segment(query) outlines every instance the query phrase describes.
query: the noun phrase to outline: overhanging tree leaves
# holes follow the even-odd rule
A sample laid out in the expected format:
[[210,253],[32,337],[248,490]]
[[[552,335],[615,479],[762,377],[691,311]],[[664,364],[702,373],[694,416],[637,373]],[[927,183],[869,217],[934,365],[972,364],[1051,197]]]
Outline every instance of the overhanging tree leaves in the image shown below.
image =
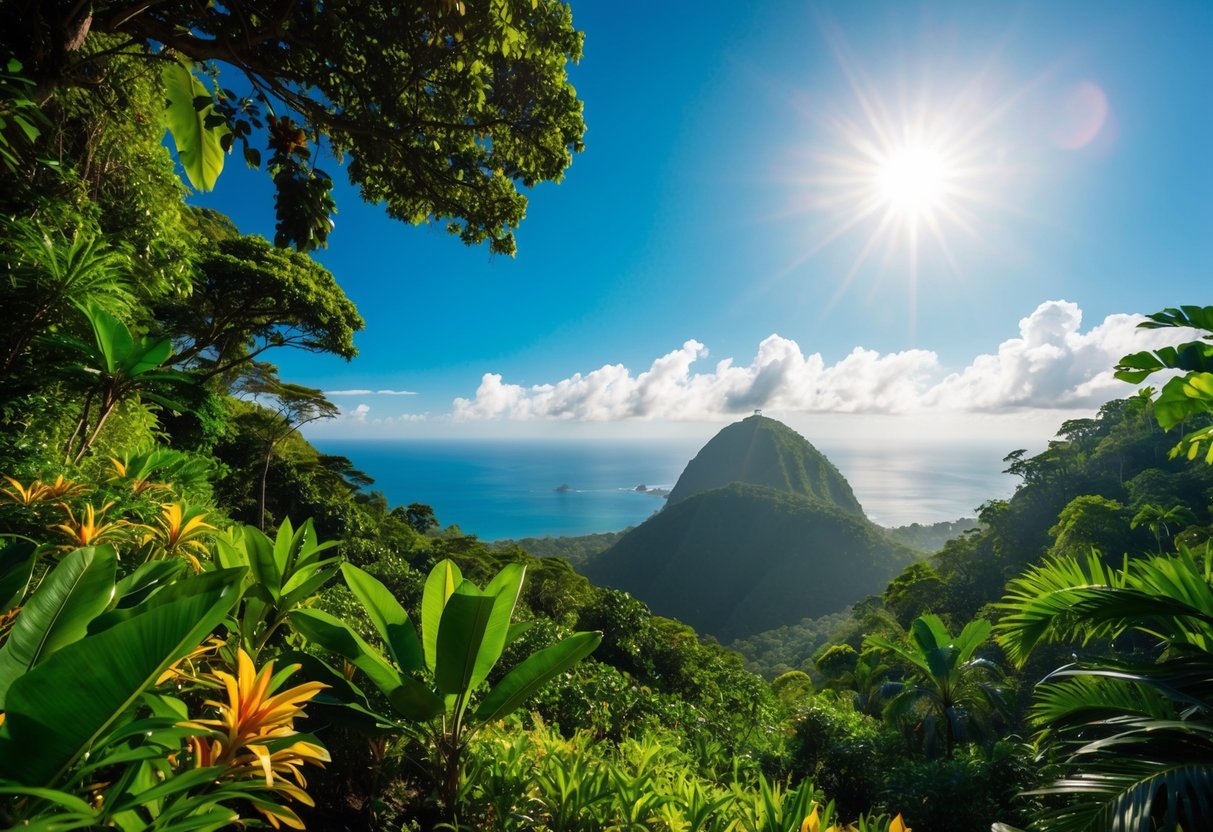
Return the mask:
[[[1146,329],[1178,328],[1196,330],[1203,333],[1200,340],[1164,347],[1153,352],[1145,351],[1124,356],[1116,367],[1116,378],[1135,384],[1160,371],[1175,370],[1182,372],[1165,383],[1154,404],[1154,413],[1161,427],[1166,431],[1197,417],[1206,417],[1213,409],[1213,342],[1213,306],[1184,305],[1178,308],[1169,308],[1149,316],[1138,327]],[[1193,460],[1204,451],[1206,462],[1213,464],[1213,426],[1205,425],[1185,434],[1178,445],[1172,451],[1172,456],[1185,454]]]
[[[493,253],[514,253],[513,229],[525,215],[526,199],[519,189],[560,178],[583,143],[582,105],[567,77],[567,63],[580,59],[583,35],[573,28],[570,8],[557,0],[507,0],[470,4],[452,0],[419,0],[403,5],[370,4],[356,1],[284,3],[270,0],[221,3],[102,1],[90,4],[5,3],[6,24],[0,42],[15,54],[42,90],[92,81],[103,58],[81,51],[90,36],[120,35],[123,53],[159,58],[163,49],[194,62],[211,62],[252,92],[243,98],[220,87],[215,106],[227,114],[233,134],[247,142],[263,114],[296,120],[305,141],[314,144],[323,139],[337,156],[349,153],[348,175],[367,201],[384,203],[391,216],[413,223],[443,221],[467,243],[488,242]],[[294,190],[292,204],[297,198],[324,200],[327,188],[306,188]],[[304,248],[322,241],[307,237],[290,241]]]
[[304,254],[275,248],[258,236],[242,236],[219,241],[200,258],[192,294],[166,301],[156,313],[167,330],[176,334],[177,362],[199,370],[204,379],[231,373],[271,348],[284,347],[335,354],[347,359],[357,355],[352,336],[363,328],[363,320],[329,271]]

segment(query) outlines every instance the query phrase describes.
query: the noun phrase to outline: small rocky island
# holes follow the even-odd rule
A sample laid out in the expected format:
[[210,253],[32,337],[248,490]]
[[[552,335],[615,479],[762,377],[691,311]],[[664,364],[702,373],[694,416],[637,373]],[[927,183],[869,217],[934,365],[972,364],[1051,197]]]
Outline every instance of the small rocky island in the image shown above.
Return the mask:
[[639,484],[634,489],[636,492],[664,498],[668,496],[671,490],[657,487],[650,488],[644,484]]

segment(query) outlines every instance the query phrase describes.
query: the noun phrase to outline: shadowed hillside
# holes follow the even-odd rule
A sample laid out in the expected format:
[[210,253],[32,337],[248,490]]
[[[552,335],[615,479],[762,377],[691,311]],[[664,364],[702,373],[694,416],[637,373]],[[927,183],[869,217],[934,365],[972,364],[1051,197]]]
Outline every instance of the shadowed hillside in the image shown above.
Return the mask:
[[889,541],[878,527],[863,518],[810,499],[764,487],[735,483],[691,497],[666,509],[632,531],[586,568],[589,579],[627,591],[649,604],[656,613],[679,619],[726,642],[776,627],[838,611],[859,599],[882,590],[890,578],[916,557],[915,551]]

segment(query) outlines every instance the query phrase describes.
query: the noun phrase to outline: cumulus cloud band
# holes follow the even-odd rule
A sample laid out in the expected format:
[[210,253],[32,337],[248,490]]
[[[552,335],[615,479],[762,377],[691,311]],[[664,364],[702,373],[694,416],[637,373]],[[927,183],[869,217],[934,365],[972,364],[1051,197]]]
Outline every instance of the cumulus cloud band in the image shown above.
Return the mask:
[[1176,332],[1138,330],[1142,315],[1113,314],[1086,333],[1081,332],[1082,311],[1072,302],[1056,300],[1043,303],[1019,322],[1019,337],[1001,342],[995,354],[980,355],[961,371],[949,373],[932,350],[913,350],[884,354],[859,347],[829,367],[818,352],[806,355],[795,341],[773,334],[762,341],[749,366],[736,366],[731,359],[720,360],[711,371],[693,372],[692,366],[709,355],[705,345],[693,339],[654,361],[649,369],[636,375],[618,363],[551,383],[526,387],[506,382],[500,374],[485,373],[473,398],[455,398],[452,416],[457,420],[538,420],[618,421],[631,419],[716,420],[731,418],[757,408],[806,413],[899,413],[945,411],[1004,412],[1023,408],[1068,409],[1098,406],[1132,390],[1113,376],[1112,366],[1125,354],[1174,342]]

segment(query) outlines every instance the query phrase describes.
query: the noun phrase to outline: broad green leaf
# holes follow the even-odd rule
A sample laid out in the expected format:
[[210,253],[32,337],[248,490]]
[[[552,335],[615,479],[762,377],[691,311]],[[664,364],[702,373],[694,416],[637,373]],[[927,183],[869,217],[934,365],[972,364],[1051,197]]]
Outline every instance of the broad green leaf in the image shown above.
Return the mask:
[[1155,329],[1167,327],[1189,327],[1213,333],[1213,306],[1182,305],[1178,308],[1167,308],[1161,312],[1148,315],[1148,321],[1138,324],[1139,328],[1148,329]]
[[99,351],[104,360],[105,365],[104,370],[111,375],[120,372],[126,360],[134,349],[134,342],[131,334],[126,325],[105,310],[91,303],[84,310],[91,324]]
[[443,560],[431,570],[424,587],[421,610],[421,622],[423,650],[426,667],[432,673],[436,670],[437,642],[443,611],[448,600],[462,580],[462,576],[458,567],[451,560]]
[[26,591],[37,556],[37,547],[33,542],[18,540],[9,543],[0,548],[0,613],[6,613],[20,603]]
[[310,641],[342,656],[364,672],[387,697],[393,708],[405,718],[416,721],[424,721],[432,718],[443,710],[442,701],[431,691],[412,677],[401,674],[342,621],[321,611],[308,609],[292,612],[290,619],[293,627]]
[[580,632],[572,635],[552,646],[539,650],[511,670],[488,694],[481,702],[475,712],[476,721],[482,724],[500,719],[517,709],[549,681],[565,671],[593,652],[602,640],[602,634],[598,632]]
[[167,339],[152,341],[148,339],[141,339],[125,362],[125,370],[131,377],[142,375],[164,364],[172,354],[171,340]]
[[254,579],[276,604],[281,596],[282,574],[278,567],[274,546],[263,532],[252,526],[243,526],[239,544],[243,545],[248,557]]
[[1210,403],[1202,400],[1197,396],[1192,394],[1195,390],[1189,386],[1187,377],[1178,377],[1170,380],[1163,387],[1154,403],[1154,412],[1159,425],[1165,430],[1169,430],[1189,418],[1209,411]]
[[525,574],[525,566],[518,564],[509,564],[502,569],[486,587],[485,594],[494,597],[494,602],[480,647],[477,653],[471,678],[468,685],[469,689],[473,689],[486,679],[492,668],[500,658],[509,637],[511,618],[520,594]]
[[130,574],[117,582],[115,595],[117,599],[116,607],[133,607],[144,601],[154,592],[171,583],[189,567],[183,559],[157,560],[148,561],[138,567]]
[[380,636],[388,646],[393,659],[405,672],[419,671],[423,662],[421,645],[414,626],[402,606],[382,583],[364,571],[350,564],[343,564],[341,570],[348,586],[362,604]]
[[196,647],[223,619],[238,598],[241,569],[209,572],[180,583],[190,591],[170,603],[148,607],[143,613],[62,648],[12,684],[7,696],[5,721],[0,728],[0,776],[38,787],[54,784],[171,664]]
[[479,652],[482,647],[488,625],[497,601],[497,597],[484,595],[466,580],[448,600],[441,619],[437,643],[437,656],[434,678],[439,694],[456,695],[470,691]]
[[281,603],[284,608],[291,608],[311,596],[332,578],[337,572],[341,562],[341,558],[332,558],[295,571],[287,581],[282,590],[282,598]]
[[23,607],[0,654],[0,708],[4,707],[7,692],[17,679],[55,651],[85,636],[90,622],[107,608],[114,596],[115,588],[116,554],[110,545],[77,549],[65,557],[45,579]]
[[273,542],[273,555],[278,574],[284,577],[289,573],[292,552],[304,542],[310,520],[295,531],[289,517],[284,519],[280,525]]
[[230,131],[226,125],[209,129],[206,125],[207,117],[215,113],[212,105],[199,110],[194,107],[194,99],[200,96],[210,96],[207,90],[188,67],[177,61],[168,61],[162,71],[162,81],[165,87],[166,103],[165,115],[166,125],[173,138],[181,164],[192,186],[202,192],[212,190],[222,170],[225,156],[221,142],[222,137]]
[[959,665],[967,662],[974,652],[990,638],[993,625],[986,619],[975,619],[965,626],[955,640],[955,646],[958,653],[954,664]]

